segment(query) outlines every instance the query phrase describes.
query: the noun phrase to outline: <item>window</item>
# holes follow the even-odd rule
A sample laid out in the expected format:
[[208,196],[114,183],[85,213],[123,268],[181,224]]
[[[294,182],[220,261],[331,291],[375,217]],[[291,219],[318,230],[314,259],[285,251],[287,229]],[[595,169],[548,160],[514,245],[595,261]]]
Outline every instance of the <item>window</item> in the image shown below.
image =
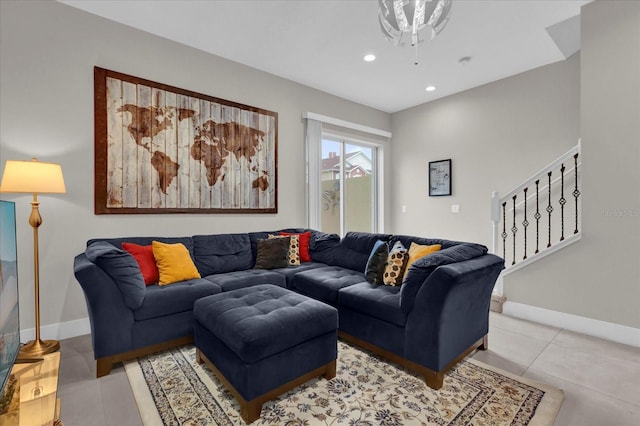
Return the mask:
[[376,156],[378,148],[374,146],[369,146],[344,138],[323,134],[321,151],[320,182],[321,187],[320,218],[319,229],[325,232],[343,235],[348,231],[377,232],[376,191],[377,187]]
[[[307,122],[307,158],[308,206],[309,227],[328,233],[335,233],[342,236],[350,231],[373,232],[383,232],[383,182],[382,163],[384,143],[373,135],[369,139],[360,132],[354,136],[351,132],[306,118]],[[383,136],[390,137],[387,131]]]

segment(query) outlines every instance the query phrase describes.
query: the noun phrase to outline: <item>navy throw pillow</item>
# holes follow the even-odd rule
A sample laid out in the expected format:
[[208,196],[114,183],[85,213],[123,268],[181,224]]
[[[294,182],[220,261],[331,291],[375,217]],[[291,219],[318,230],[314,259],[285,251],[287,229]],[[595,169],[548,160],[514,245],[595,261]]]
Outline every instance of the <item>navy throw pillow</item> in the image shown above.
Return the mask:
[[368,282],[374,284],[383,284],[383,276],[386,266],[389,251],[387,243],[381,240],[377,240],[368,258],[365,270],[365,277]]

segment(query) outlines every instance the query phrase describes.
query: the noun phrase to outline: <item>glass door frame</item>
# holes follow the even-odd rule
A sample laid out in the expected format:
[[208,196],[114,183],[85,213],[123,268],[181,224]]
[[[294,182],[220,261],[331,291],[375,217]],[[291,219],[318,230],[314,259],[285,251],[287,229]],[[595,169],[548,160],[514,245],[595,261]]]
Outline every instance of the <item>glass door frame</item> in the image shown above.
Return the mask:
[[[384,146],[381,144],[352,137],[329,131],[323,129],[319,149],[318,160],[321,165],[323,159],[322,152],[323,141],[328,140],[340,144],[340,177],[339,181],[341,193],[340,200],[340,230],[339,234],[341,237],[348,232],[345,228],[345,219],[346,215],[345,204],[347,197],[347,190],[345,182],[344,164],[345,156],[345,146],[349,145],[362,146],[360,147],[371,149],[372,177],[371,211],[372,229],[369,231],[374,233],[383,232],[383,219],[384,205],[382,201],[384,199],[383,190],[383,164]],[[316,176],[318,188],[318,192],[322,198],[322,191],[321,187],[322,181],[322,171],[320,166],[319,174]],[[320,209],[322,208],[321,200],[315,200],[315,208]],[[322,224],[320,220],[315,226],[320,230]],[[320,218],[320,213],[316,216]]]

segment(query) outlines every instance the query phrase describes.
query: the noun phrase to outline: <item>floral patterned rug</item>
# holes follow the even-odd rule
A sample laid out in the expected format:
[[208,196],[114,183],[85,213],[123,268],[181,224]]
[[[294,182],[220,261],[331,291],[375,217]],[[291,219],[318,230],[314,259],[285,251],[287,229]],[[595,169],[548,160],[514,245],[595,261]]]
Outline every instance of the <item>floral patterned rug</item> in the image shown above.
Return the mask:
[[[564,394],[558,389],[501,371],[471,359],[464,360],[446,375],[443,387],[438,392],[428,388],[419,377],[364,350],[339,341],[337,375],[331,382],[323,378],[314,379],[263,405],[261,416],[253,425],[339,425],[362,426],[385,425],[552,425],[562,402]],[[145,426],[170,425],[245,425],[239,415],[239,405],[207,367],[196,363],[194,346],[188,345],[125,363],[125,369],[133,390]]]

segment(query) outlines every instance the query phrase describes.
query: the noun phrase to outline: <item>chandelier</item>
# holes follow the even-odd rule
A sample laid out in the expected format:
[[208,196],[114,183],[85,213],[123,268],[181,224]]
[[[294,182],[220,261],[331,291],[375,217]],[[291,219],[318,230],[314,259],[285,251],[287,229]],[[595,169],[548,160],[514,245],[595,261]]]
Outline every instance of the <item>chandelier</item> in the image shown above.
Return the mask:
[[452,0],[379,0],[379,6],[378,13],[381,29],[385,37],[395,45],[405,46],[402,38],[404,33],[411,33],[411,46],[416,48],[415,66],[418,64],[418,44],[423,40],[419,40],[418,32],[427,26],[431,28],[431,39],[441,32],[448,23],[451,11]]

